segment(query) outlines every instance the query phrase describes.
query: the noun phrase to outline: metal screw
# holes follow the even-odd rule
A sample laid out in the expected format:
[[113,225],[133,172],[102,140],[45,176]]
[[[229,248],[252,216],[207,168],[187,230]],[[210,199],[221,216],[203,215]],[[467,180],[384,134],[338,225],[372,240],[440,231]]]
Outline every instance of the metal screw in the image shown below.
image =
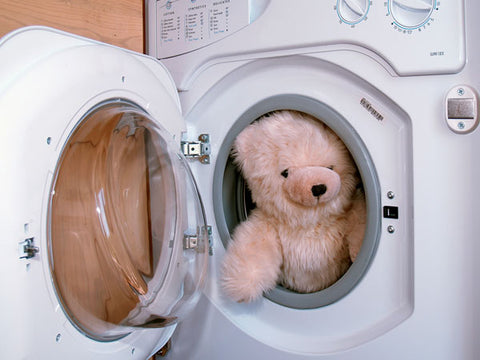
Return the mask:
[[51,137],[47,137],[47,140],[46,141],[49,146],[51,143],[52,138]]
[[459,96],[463,96],[465,94],[465,90],[463,88],[459,88],[457,91],[457,93]]
[[121,79],[122,83],[124,83],[126,79],[125,76],[122,76]]
[[387,195],[388,199],[394,199],[395,197],[395,193],[392,191],[388,191]]
[[392,234],[396,231],[395,230],[394,226],[390,225],[387,227],[387,229],[388,233]]
[[199,141],[205,142],[209,142],[209,134],[203,134],[199,135],[198,140],[199,138]]
[[135,351],[135,348],[132,348],[131,350],[131,354],[134,355]]
[[203,164],[210,164],[210,157],[209,155],[205,155],[200,157],[199,156],[199,161]]
[[465,128],[465,123],[463,122],[459,122],[457,125],[458,129],[460,130],[464,130]]
[[56,341],[57,343],[60,342],[61,338],[61,334],[59,332],[56,336]]

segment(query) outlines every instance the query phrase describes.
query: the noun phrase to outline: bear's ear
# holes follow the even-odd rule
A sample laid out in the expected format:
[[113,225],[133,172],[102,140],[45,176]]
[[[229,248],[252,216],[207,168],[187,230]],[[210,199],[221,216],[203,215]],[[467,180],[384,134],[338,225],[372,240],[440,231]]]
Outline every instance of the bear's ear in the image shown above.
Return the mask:
[[239,167],[246,178],[257,175],[262,172],[262,170],[270,169],[276,158],[266,154],[277,154],[277,150],[270,148],[274,142],[270,141],[272,124],[262,119],[252,123],[248,126],[238,135],[233,144],[232,155],[234,159],[234,163]]
[[255,153],[261,145],[260,139],[258,137],[258,127],[256,123],[253,123],[248,126],[238,135],[233,144],[232,153],[233,159],[234,157],[234,162],[242,168],[249,162],[255,158]]
[[265,172],[273,171],[276,173],[277,170],[275,165],[278,160],[279,147],[278,142],[278,137],[285,132],[285,128],[274,112],[272,115],[262,117],[250,124],[238,135],[233,144],[232,153],[235,164],[240,167],[245,177],[256,176]]

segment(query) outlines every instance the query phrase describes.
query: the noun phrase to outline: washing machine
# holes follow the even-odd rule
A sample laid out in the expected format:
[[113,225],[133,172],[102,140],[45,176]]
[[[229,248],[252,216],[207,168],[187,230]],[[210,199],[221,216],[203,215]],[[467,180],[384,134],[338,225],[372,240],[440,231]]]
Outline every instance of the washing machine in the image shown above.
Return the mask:
[[[475,1],[391,0],[380,2],[365,0],[299,1],[275,0],[149,0],[145,2],[147,56],[48,28],[32,27],[17,30],[0,40],[1,201],[1,226],[0,277],[3,290],[1,335],[2,355],[10,359],[146,359],[159,351],[167,359],[400,359],[477,359],[479,326],[478,241],[479,226],[476,204],[480,199],[479,129],[480,47],[476,39],[480,6]],[[253,303],[235,303],[225,296],[219,283],[221,263],[235,227],[247,218],[252,206],[246,184],[229,155],[236,135],[258,118],[277,109],[305,112],[329,126],[344,142],[359,170],[366,198],[367,218],[364,240],[356,260],[339,280],[324,290],[303,295],[278,286]]]

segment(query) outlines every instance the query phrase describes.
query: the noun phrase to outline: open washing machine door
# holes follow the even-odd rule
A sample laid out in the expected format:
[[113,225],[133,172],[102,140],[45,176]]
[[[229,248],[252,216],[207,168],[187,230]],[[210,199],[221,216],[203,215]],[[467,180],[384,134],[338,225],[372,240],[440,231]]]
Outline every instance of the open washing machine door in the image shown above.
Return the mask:
[[2,285],[12,296],[2,296],[2,308],[9,311],[2,317],[1,334],[4,343],[3,354],[8,358],[28,358],[123,359],[146,358],[162,347],[171,335],[177,322],[186,317],[196,304],[205,281],[209,248],[207,227],[202,203],[188,165],[180,150],[180,137],[185,128],[175,87],[166,69],[155,59],[53,30],[35,27],[18,30],[0,41],[0,111],[2,158],[1,174],[2,196],[0,211],[3,232],[0,255]]

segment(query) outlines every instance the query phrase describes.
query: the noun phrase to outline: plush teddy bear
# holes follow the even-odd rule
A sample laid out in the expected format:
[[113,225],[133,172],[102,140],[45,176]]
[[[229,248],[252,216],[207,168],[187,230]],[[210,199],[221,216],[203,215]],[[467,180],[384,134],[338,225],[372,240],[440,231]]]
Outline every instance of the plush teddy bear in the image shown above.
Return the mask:
[[296,292],[307,293],[318,291],[335,283],[347,270],[356,257],[363,240],[366,218],[366,206],[358,170],[348,150],[338,136],[325,125],[307,114],[285,110],[267,114],[244,129],[235,140],[233,148],[233,157],[247,183],[256,207],[252,210],[247,219],[235,228],[222,265],[222,286],[228,296],[238,302],[247,302],[255,300],[278,284]]

